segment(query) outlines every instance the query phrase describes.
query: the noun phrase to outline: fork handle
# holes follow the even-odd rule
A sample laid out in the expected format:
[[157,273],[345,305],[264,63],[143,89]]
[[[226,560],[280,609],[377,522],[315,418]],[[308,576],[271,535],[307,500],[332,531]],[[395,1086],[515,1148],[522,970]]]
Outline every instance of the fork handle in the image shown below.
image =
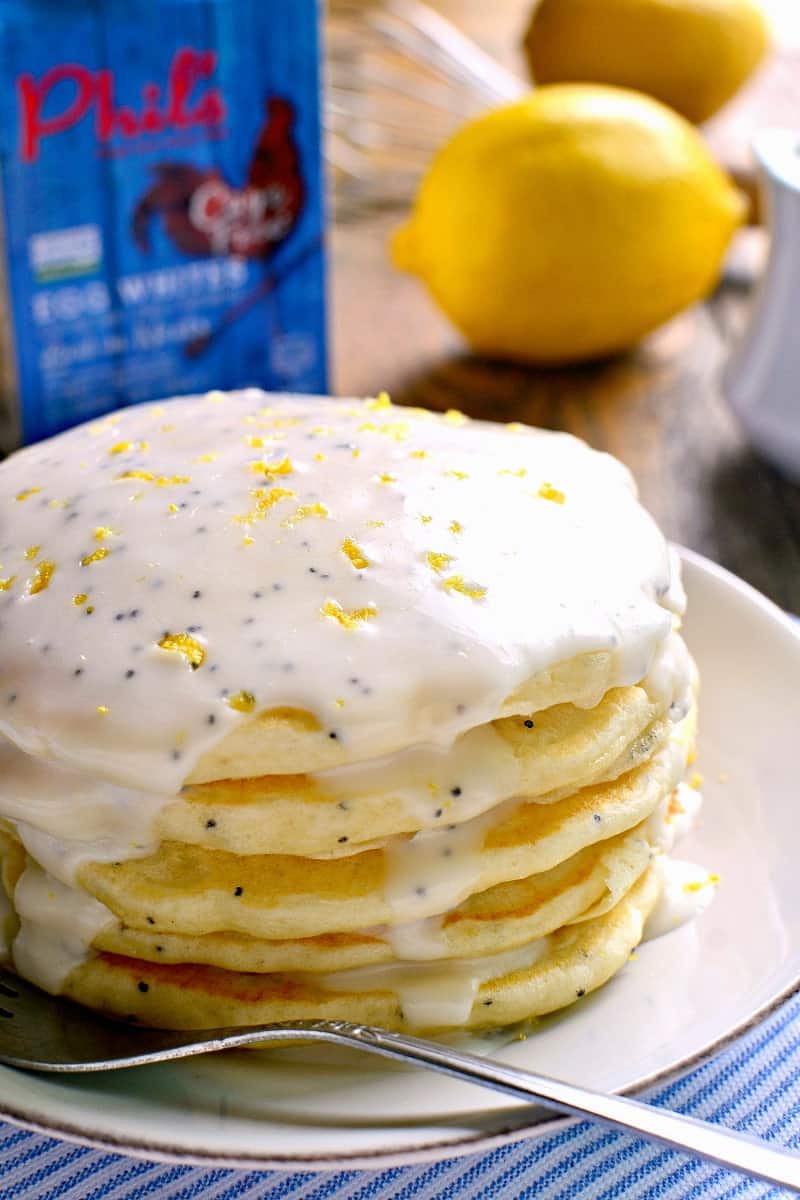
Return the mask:
[[[549,1108],[577,1117],[590,1117],[609,1127],[635,1133],[661,1144],[800,1193],[800,1156],[772,1146],[754,1137],[628,1098],[599,1092],[406,1035],[340,1022],[308,1023],[308,1034],[314,1039],[344,1044],[407,1063],[418,1063],[462,1081],[471,1082],[522,1100],[536,1099]],[[259,1041],[257,1032],[250,1040]]]

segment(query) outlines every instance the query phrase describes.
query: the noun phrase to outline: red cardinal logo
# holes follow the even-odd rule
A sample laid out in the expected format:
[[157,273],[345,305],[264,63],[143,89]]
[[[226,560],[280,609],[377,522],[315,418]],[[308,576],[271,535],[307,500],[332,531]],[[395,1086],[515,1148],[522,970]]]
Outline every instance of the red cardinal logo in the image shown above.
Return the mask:
[[284,99],[273,97],[266,102],[267,116],[258,138],[244,187],[237,188],[228,183],[217,170],[203,170],[183,163],[161,163],[154,168],[155,182],[142,197],[134,210],[132,228],[134,240],[144,253],[151,250],[150,228],[153,218],[161,217],[166,234],[181,251],[193,257],[223,255],[261,259],[268,258],[294,227],[303,208],[304,192],[298,153],[292,134],[295,116],[293,106]]

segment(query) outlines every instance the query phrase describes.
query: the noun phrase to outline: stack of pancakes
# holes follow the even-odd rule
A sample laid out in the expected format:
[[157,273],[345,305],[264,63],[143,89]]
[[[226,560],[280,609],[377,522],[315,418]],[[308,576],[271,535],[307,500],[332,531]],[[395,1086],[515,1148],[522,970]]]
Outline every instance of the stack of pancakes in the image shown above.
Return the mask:
[[663,891],[664,857],[698,802],[681,780],[694,748],[696,674],[677,630],[683,600],[676,563],[619,464],[563,435],[496,427],[370,402],[270,397],[253,390],[130,409],[13,456],[0,470],[3,519],[0,592],[0,835],[9,955],[19,973],[97,1010],[155,1026],[187,1028],[331,1017],[402,1029],[479,1028],[509,1024],[565,1006],[602,984],[627,961]]

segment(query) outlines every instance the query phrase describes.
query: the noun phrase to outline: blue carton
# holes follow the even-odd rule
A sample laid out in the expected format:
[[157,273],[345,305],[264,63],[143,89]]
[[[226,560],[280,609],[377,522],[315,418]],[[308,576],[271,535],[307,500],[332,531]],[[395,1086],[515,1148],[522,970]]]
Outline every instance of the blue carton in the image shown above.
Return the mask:
[[5,448],[46,436],[120,406],[180,393],[253,385],[280,390],[326,392],[323,177],[320,161],[318,10],[313,0],[0,0],[0,162],[4,235],[0,258],[0,384],[2,399],[0,438]]

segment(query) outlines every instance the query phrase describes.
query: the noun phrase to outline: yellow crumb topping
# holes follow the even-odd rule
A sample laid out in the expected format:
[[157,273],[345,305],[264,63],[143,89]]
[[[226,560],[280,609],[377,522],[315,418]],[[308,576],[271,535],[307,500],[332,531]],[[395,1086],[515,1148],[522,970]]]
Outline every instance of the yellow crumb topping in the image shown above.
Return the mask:
[[112,536],[114,536],[115,532],[112,528],[101,526],[95,528],[93,532],[93,539],[98,542],[101,542]]
[[109,449],[109,455],[118,455],[127,452],[133,448],[133,443],[129,441],[123,441],[116,444]]
[[519,478],[523,478],[527,474],[527,470],[525,467],[513,470],[509,468],[502,469],[498,472],[498,476],[510,476]]
[[386,524],[384,521],[376,519],[371,519],[366,521],[366,525],[369,527],[376,528],[382,527]]
[[464,480],[469,478],[468,473],[459,470],[453,469],[444,473],[449,477],[454,478],[460,480]]
[[17,502],[21,502],[26,500],[33,495],[41,492],[41,487],[36,486],[30,487],[18,493],[15,498]]
[[361,570],[370,566],[370,562],[360,547],[349,537],[342,542],[341,550],[355,568]]
[[109,710],[107,705],[98,705],[96,710],[98,714],[102,716],[107,714]]
[[9,577],[4,579],[0,579],[0,591],[8,591],[12,587],[15,582],[17,577],[15,574]]
[[377,608],[373,605],[358,609],[346,610],[335,600],[329,598],[320,610],[323,615],[336,621],[344,628],[352,630],[357,628],[364,622],[377,616]]
[[448,528],[450,532],[457,535],[463,532],[463,526],[458,520],[452,520]]
[[688,782],[690,787],[695,790],[699,790],[703,784],[703,778],[702,774],[698,772],[694,772],[691,776]]
[[198,456],[193,460],[196,463],[201,464],[214,463],[218,457],[218,454],[214,452],[208,452],[210,453],[205,453]]
[[443,419],[445,423],[455,426],[459,426],[467,423],[468,419],[466,415],[460,411],[455,409],[450,409],[445,412]]
[[168,633],[158,641],[158,646],[163,650],[183,656],[193,670],[197,669],[205,662],[206,651],[200,642],[187,633]]
[[104,559],[108,556],[110,552],[108,548],[102,546],[91,553],[85,556],[80,560],[80,564],[82,567],[86,567],[96,562],[102,561]]
[[38,557],[41,550],[41,545],[32,545],[25,550],[24,557],[27,561],[33,561]]
[[80,607],[85,604],[88,599],[88,595],[85,593],[79,593],[74,595],[72,601],[73,605]]
[[409,454],[410,458],[421,460],[430,457],[427,451],[423,450],[412,450]]
[[387,485],[396,483],[397,481],[396,477],[395,477],[390,474],[386,473],[382,473],[377,476],[378,481],[382,484],[386,484]]
[[419,518],[422,524],[427,524],[431,523],[433,519],[431,515],[425,514],[421,514]]
[[243,690],[228,698],[228,706],[238,712],[243,713],[250,713],[254,710],[256,703],[255,697],[251,692]]

